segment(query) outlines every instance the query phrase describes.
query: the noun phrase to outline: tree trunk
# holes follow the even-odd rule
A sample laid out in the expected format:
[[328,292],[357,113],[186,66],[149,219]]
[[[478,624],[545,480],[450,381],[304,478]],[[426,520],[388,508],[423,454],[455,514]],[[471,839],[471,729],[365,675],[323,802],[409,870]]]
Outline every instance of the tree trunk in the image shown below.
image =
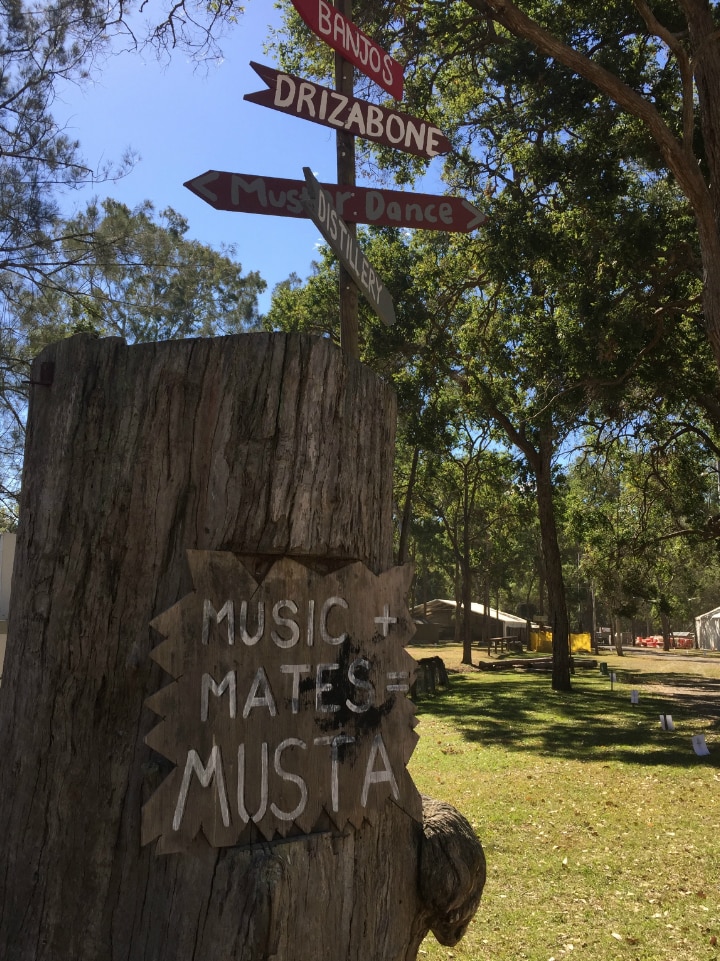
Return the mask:
[[548,613],[553,632],[553,656],[552,689],[562,691],[571,691],[571,671],[569,641],[569,626],[561,557],[554,510],[551,460],[552,446],[550,438],[541,430],[536,476],[538,508],[549,609]]
[[469,558],[464,556],[462,566],[462,585],[463,607],[463,650],[462,663],[472,666],[472,578]]
[[455,564],[454,587],[455,613],[453,638],[455,645],[460,646],[463,642],[463,583],[460,563],[457,560]]
[[446,825],[450,852],[458,830],[454,814],[422,827],[394,803],[385,804],[374,823],[340,833],[326,829],[248,847],[211,847],[199,838],[187,853],[158,855],[151,844],[141,847],[141,809],[166,775],[144,738],[158,721],[144,701],[168,681],[148,655],[156,643],[148,623],[190,591],[187,549],[234,552],[259,557],[290,555],[334,567],[358,558],[377,574],[390,566],[392,554],[391,494],[394,397],[376,376],[323,340],[300,335],[255,335],[126,347],[120,339],[72,338],[49,347],[33,366],[22,502],[4,677],[0,695],[0,749],[5,775],[0,786],[0,957],[5,961],[261,961],[412,960],[428,927],[449,940],[460,936],[480,897],[483,852],[473,851],[465,877],[474,883],[436,885],[431,871],[438,858],[423,853]]
[[667,652],[671,650],[672,646],[671,639],[670,620],[668,615],[666,612],[661,610],[660,615],[663,640],[663,650]]
[[398,564],[401,565],[407,562],[409,554],[410,531],[412,523],[412,505],[420,452],[419,447],[414,448],[404,503],[400,531],[398,550]]
[[615,649],[618,656],[624,656],[624,651],[622,641],[622,634],[620,621],[617,616],[613,615],[611,621]]

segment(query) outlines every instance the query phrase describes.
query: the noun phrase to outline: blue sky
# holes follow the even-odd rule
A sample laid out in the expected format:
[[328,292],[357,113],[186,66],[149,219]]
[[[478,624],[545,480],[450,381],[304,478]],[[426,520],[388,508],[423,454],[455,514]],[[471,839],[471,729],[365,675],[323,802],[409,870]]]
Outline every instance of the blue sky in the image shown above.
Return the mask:
[[250,60],[272,65],[272,59],[262,52],[270,24],[279,25],[279,13],[270,0],[249,0],[246,13],[222,42],[224,58],[221,63],[198,67],[181,53],[175,53],[169,64],[157,63],[152,54],[120,53],[98,67],[94,81],[83,87],[64,88],[52,109],[57,120],[66,123],[67,133],[80,141],[82,154],[91,166],[119,158],[130,147],[141,156],[133,171],[123,180],[70,193],[63,199],[67,212],[83,207],[92,196],[110,196],[132,207],[149,198],[159,211],[170,205],[189,221],[189,236],[214,246],[233,242],[244,271],[258,270],[269,285],[260,309],[268,309],[272,287],[294,271],[302,277],[308,276],[320,237],[311,221],[215,210],[183,187],[183,183],[211,169],[275,177],[303,178],[302,166],[310,166],[320,181],[336,181],[334,131],[243,100],[243,94],[263,89],[263,83],[249,65]]

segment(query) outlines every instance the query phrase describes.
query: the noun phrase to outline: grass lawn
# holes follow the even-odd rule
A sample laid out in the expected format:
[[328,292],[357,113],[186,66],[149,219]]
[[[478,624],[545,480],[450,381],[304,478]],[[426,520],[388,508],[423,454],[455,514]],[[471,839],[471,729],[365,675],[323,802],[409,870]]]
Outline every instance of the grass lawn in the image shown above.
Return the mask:
[[[575,673],[572,694],[553,693],[549,676],[516,671],[452,673],[449,691],[417,701],[420,740],[409,766],[419,791],[452,803],[468,818],[483,843],[488,863],[488,879],[480,909],[463,940],[454,948],[441,947],[431,935],[422,943],[420,959],[565,960],[720,961],[720,658],[682,657],[672,654],[599,655],[618,676],[614,684],[596,668]],[[416,657],[439,654],[450,669],[459,669],[460,651],[451,646],[408,649]],[[711,755],[699,758],[692,749],[691,736],[704,733]],[[672,714],[675,731],[662,731],[659,714]],[[639,704],[631,705],[631,689],[639,690]]]

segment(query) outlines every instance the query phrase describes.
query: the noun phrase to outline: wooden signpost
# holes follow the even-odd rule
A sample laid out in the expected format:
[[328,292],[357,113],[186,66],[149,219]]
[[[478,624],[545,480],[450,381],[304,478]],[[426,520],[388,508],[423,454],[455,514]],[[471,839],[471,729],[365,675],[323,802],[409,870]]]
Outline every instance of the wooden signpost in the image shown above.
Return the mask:
[[265,82],[269,89],[246,94],[245,100],[320,124],[428,159],[447,153],[451,148],[450,142],[437,127],[424,120],[365,101],[266,66],[251,62],[253,69]]
[[303,203],[309,215],[354,281],[380,318],[387,326],[395,322],[394,306],[390,294],[363,254],[355,239],[348,230],[342,218],[338,216],[330,194],[323,190],[309,168],[303,168],[308,188]]
[[[217,209],[297,217],[310,216],[339,258],[341,347],[351,356],[359,357],[357,295],[358,286],[385,323],[394,322],[394,309],[389,295],[357,247],[355,224],[360,223],[426,229],[469,232],[482,224],[486,218],[475,206],[462,199],[361,188],[355,185],[355,136],[428,159],[445,154],[452,148],[449,140],[436,126],[413,116],[353,97],[353,64],[397,100],[403,96],[403,66],[351,22],[351,0],[336,0],[333,6],[325,0],[291,0],[296,10],[313,32],[336,52],[336,90],[251,61],[251,65],[269,88],[244,95],[245,100],[336,129],[337,185],[316,184],[312,197],[302,181],[209,171],[184,183],[194,193]],[[354,271],[348,267],[347,250],[361,268]]]
[[[346,222],[467,233],[481,226],[486,220],[486,214],[463,198],[439,196],[428,194],[321,183],[322,189],[331,196],[337,214]],[[220,210],[301,218],[309,216],[303,204],[303,197],[307,192],[306,181],[210,170],[186,182],[184,186],[214,208]]]
[[349,821],[357,829],[365,820],[372,821],[390,798],[418,822],[422,816],[419,796],[405,768],[416,742],[414,708],[408,697],[417,664],[403,649],[416,629],[404,601],[412,576],[411,567],[393,568],[377,577],[359,562],[324,576],[288,557],[277,561],[259,584],[237,555],[227,552],[191,551],[188,558],[195,590],[151,623],[165,639],[150,656],[176,679],[146,702],[163,719],[148,735],[145,742],[177,766],[143,808],[142,843],[158,839],[157,854],[187,850],[201,830],[214,848],[313,831],[325,816],[341,832]]
[[403,67],[345,16],[340,10],[323,0],[292,0],[294,7],[310,29],[346,60],[353,64],[385,90],[397,101],[403,100]]

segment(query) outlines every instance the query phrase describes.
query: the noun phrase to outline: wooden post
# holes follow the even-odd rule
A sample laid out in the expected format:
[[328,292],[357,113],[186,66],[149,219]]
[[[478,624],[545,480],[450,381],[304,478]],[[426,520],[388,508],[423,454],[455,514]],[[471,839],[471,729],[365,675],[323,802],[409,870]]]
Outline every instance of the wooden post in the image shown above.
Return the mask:
[[0,787],[0,957],[5,961],[193,961],[259,961],[409,961],[429,928],[446,944],[457,940],[477,907],[484,878],[483,853],[469,826],[454,810],[428,801],[422,827],[390,799],[374,823],[340,832],[332,829],[240,847],[211,847],[202,837],[181,853],[157,854],[153,844],[141,845],[141,810],[173,767],[144,742],[159,719],[145,704],[169,679],[149,657],[158,640],[148,625],[192,589],[187,550],[235,552],[260,559],[289,555],[333,569],[353,559],[377,573],[391,566],[391,495],[394,398],[379,378],[323,340],[301,335],[256,335],[127,346],[119,339],[99,340],[83,335],[52,345],[37,359],[31,380],[38,382],[41,363],[49,376],[32,388],[21,511],[4,677],[0,693],[0,750],[4,774]]
[[[359,358],[359,297],[358,290],[351,276],[342,263],[339,268],[339,285],[341,344],[343,349],[350,357]],[[354,135],[345,131],[336,130],[337,180],[339,186],[356,186],[355,140]],[[336,90],[344,95],[352,96],[354,89],[354,66],[339,54],[335,53]],[[352,10],[352,0],[335,0],[335,7],[346,17],[351,20]],[[346,225],[351,236],[354,240],[358,234],[355,223]]]

